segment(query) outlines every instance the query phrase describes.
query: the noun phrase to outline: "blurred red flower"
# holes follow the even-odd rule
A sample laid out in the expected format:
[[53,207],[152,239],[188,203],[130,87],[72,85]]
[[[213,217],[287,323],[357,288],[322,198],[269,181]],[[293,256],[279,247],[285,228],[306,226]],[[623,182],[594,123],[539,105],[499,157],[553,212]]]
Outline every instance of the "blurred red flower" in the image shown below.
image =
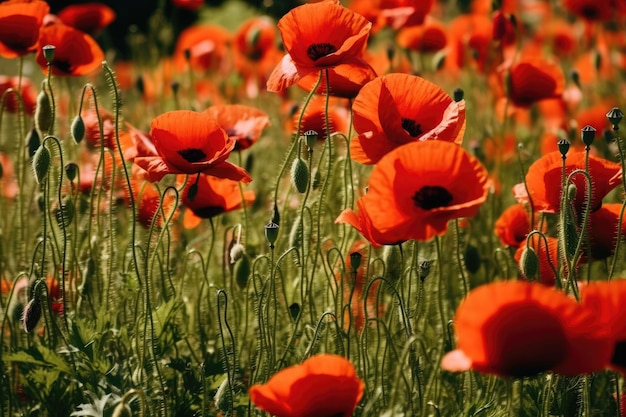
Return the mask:
[[49,7],[47,3],[43,1],[35,1],[27,3],[19,1],[8,1],[0,3],[0,56],[7,58],[12,58],[25,55],[37,49],[40,31],[44,18],[49,13]]
[[248,148],[254,144],[260,137],[263,131],[269,124],[269,118],[266,113],[256,108],[244,105],[235,104],[215,105],[203,111],[217,121],[218,125],[224,130],[230,138],[236,141],[234,150],[243,150]]
[[250,399],[257,407],[277,417],[330,417],[339,416],[348,417],[352,415],[363,394],[364,384],[356,375],[355,367],[345,358],[329,354],[320,354],[305,360],[302,364],[289,367],[277,372],[266,384],[254,384],[249,391]]
[[113,9],[102,3],[86,3],[70,5],[61,10],[57,15],[60,20],[65,24],[72,27],[94,36],[98,35],[101,31],[115,20],[116,15]]
[[[10,76],[0,75],[0,96],[1,98],[8,89],[12,89],[16,92],[6,94],[4,101],[0,106],[4,105],[4,109],[11,113],[16,113],[20,110],[19,102],[17,97],[19,77],[15,76],[11,77]],[[21,84],[21,95],[25,114],[30,115],[34,113],[36,102],[37,92],[31,81],[28,78],[22,77]]]
[[529,106],[538,101],[549,98],[555,98],[562,95],[565,85],[565,79],[563,72],[559,66],[543,58],[533,56],[522,59],[511,66],[507,72],[503,73],[503,77],[505,77],[507,94],[512,103],[517,106],[524,107]]

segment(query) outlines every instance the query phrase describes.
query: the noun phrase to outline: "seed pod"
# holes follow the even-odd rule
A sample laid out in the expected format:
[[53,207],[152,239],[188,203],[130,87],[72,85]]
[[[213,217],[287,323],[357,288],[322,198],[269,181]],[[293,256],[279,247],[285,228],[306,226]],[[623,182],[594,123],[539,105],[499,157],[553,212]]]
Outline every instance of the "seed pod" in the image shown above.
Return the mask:
[[76,163],[71,162],[66,164],[64,168],[65,170],[66,175],[70,182],[73,182],[76,177],[78,173],[78,167]]
[[533,279],[536,275],[539,269],[539,260],[535,251],[532,247],[526,246],[521,255],[519,265],[520,270],[523,275],[528,279]]
[[45,146],[41,145],[35,154],[33,158],[32,164],[36,179],[40,185],[45,179],[48,173],[49,167],[50,169],[51,159],[50,153]]
[[41,317],[42,313],[42,309],[41,302],[38,296],[35,297],[29,301],[24,309],[22,319],[23,323],[23,327],[26,333],[29,333],[34,330],[38,323]]
[[266,239],[269,243],[272,248],[277,239],[279,230],[279,225],[271,222],[265,226],[265,233]]
[[71,124],[71,134],[74,141],[78,144],[83,140],[85,133],[85,125],[83,120],[81,116],[77,115],[73,120]]
[[41,132],[45,135],[49,133],[52,125],[52,109],[49,96],[43,89],[37,96],[37,101],[35,115],[35,120],[37,128]]
[[305,162],[300,158],[296,158],[292,164],[291,175],[291,181],[299,193],[305,193],[307,189],[309,177],[309,170]]

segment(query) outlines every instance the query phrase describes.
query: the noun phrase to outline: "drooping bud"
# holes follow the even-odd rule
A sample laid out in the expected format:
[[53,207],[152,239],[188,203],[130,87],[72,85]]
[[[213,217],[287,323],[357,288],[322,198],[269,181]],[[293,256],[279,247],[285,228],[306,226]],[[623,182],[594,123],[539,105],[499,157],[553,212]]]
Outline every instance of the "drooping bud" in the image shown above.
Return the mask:
[[537,255],[534,249],[527,245],[522,252],[519,263],[519,267],[522,274],[528,279],[534,279],[539,269],[539,260]]
[[71,124],[71,134],[74,141],[78,144],[83,140],[85,133],[85,125],[81,115],[76,115]]
[[586,147],[590,147],[593,142],[595,138],[596,133],[596,129],[589,125],[585,125],[581,130],[581,134],[582,140]]
[[251,266],[249,257],[244,253],[241,257],[239,261],[235,266],[234,274],[235,276],[235,280],[240,289],[245,289],[247,285],[251,271]]
[[292,303],[289,307],[290,314],[293,320],[296,320],[300,313],[301,309],[299,304],[297,303]]
[[66,175],[71,183],[72,182],[73,182],[76,177],[78,173],[78,167],[76,163],[71,162],[66,164],[64,168],[65,170]]
[[34,330],[38,323],[41,317],[42,313],[42,307],[41,302],[39,296],[35,295],[35,297],[30,300],[25,307],[23,311],[22,319],[23,323],[23,327],[26,333],[29,333]]
[[293,162],[291,170],[291,182],[295,187],[297,191],[301,193],[305,193],[307,189],[309,178],[309,170],[304,160],[300,158],[296,158]]
[[28,154],[30,158],[32,158],[40,146],[41,144],[40,136],[35,128],[32,128],[27,135],[26,140],[28,150]]
[[45,179],[48,173],[50,166],[51,162],[51,158],[50,154],[48,150],[45,146],[41,145],[35,154],[33,158],[32,164],[36,179],[37,183],[41,184]]

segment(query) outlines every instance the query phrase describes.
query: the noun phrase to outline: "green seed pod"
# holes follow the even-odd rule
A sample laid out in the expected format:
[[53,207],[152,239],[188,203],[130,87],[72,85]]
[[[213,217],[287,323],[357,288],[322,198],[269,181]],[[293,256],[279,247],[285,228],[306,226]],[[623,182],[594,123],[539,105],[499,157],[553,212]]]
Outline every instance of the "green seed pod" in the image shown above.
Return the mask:
[[28,302],[24,309],[22,319],[23,323],[23,327],[26,333],[29,333],[34,330],[38,323],[41,317],[42,313],[42,309],[41,302],[38,296],[36,296]]
[[350,263],[352,270],[356,272],[358,269],[361,263],[362,259],[362,254],[359,252],[353,252],[349,254],[350,259]]
[[45,179],[48,173],[50,167],[51,161],[51,156],[49,151],[45,146],[41,145],[35,154],[33,158],[32,164],[36,179],[40,185]]
[[43,89],[37,96],[37,101],[35,115],[35,119],[36,125],[38,129],[41,133],[45,135],[49,133],[51,129],[52,125],[52,108],[49,96]]
[[83,140],[85,133],[85,125],[83,120],[81,116],[77,115],[73,120],[71,124],[71,134],[74,141],[78,144]]
[[523,275],[528,279],[532,279],[536,276],[539,269],[539,260],[535,251],[532,247],[526,246],[521,255],[519,265],[520,270]]
[[291,172],[291,181],[299,193],[305,193],[307,189],[309,177],[309,170],[305,162],[300,158],[296,158],[293,162]]
[[46,45],[42,47],[42,51],[45,59],[50,64],[53,62],[55,53],[55,49],[56,49],[54,45]]
[[289,307],[290,314],[293,320],[296,320],[300,313],[301,309],[299,304],[297,303],[292,303]]
[[76,177],[78,173],[78,167],[76,163],[71,162],[66,164],[64,168],[65,170],[66,175],[70,182],[73,182]]
[[279,225],[271,222],[265,226],[265,233],[266,239],[269,243],[272,248],[278,237],[279,229]]
[[251,271],[251,266],[249,258],[245,253],[239,261],[235,266],[234,275],[235,273],[235,278],[236,282],[240,289],[245,289],[247,285]]

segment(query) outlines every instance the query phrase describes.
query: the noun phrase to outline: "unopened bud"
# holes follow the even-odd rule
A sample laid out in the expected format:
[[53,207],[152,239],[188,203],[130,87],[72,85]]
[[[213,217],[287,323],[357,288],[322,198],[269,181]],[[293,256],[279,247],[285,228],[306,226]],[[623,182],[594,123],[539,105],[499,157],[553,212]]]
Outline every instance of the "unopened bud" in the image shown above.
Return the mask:
[[37,101],[35,115],[35,120],[37,128],[45,135],[45,134],[49,133],[52,125],[52,109],[49,96],[43,89],[37,96]]
[[235,266],[234,274],[235,276],[235,280],[240,289],[245,289],[247,285],[251,271],[251,267],[249,257],[244,253],[239,261]]
[[536,275],[539,269],[539,260],[535,251],[532,247],[526,246],[523,251],[520,258],[519,265],[520,270],[523,275],[528,279],[533,279]]
[[305,193],[307,189],[309,178],[309,170],[304,160],[300,158],[296,158],[293,162],[291,172],[291,182],[295,187],[297,191],[301,193]]
[[36,181],[40,184],[44,181],[48,173],[49,167],[50,169],[51,158],[50,154],[48,150],[45,146],[41,145],[35,154],[33,158],[32,164],[34,173],[35,173]]
[[77,115],[73,120],[71,124],[71,134],[74,141],[78,144],[83,140],[85,133],[85,125],[83,120],[81,116]]
[[38,323],[41,317],[42,313],[42,309],[41,302],[36,294],[35,297],[30,300],[25,307],[22,315],[23,327],[26,333],[29,333],[34,330]]

